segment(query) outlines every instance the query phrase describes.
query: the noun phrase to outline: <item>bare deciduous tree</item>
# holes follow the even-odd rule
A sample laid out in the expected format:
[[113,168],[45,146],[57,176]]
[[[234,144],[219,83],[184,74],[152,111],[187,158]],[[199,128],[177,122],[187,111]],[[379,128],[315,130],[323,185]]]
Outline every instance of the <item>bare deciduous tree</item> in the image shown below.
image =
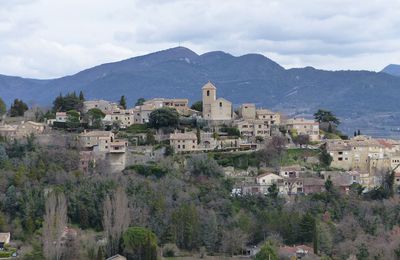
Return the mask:
[[245,246],[248,238],[248,235],[246,234],[238,228],[234,228],[233,230],[227,230],[223,232],[222,245],[222,250],[226,253],[230,254],[232,256],[236,254],[241,253]]
[[109,196],[105,199],[103,207],[103,227],[106,234],[107,240],[107,251],[110,256],[118,252],[119,245],[120,239],[124,231],[129,227],[130,221],[130,211],[128,205],[128,199],[126,194],[123,188],[118,188],[113,196]]
[[63,193],[57,194],[51,192],[48,196],[46,200],[45,207],[45,212],[43,228],[43,248],[44,254],[47,259],[61,259],[63,251],[63,241],[64,230],[66,226],[67,222],[67,205],[65,197]]
[[285,151],[286,139],[282,136],[273,136],[265,145],[265,147],[258,152],[258,155],[261,161],[267,166],[279,167],[281,159]]

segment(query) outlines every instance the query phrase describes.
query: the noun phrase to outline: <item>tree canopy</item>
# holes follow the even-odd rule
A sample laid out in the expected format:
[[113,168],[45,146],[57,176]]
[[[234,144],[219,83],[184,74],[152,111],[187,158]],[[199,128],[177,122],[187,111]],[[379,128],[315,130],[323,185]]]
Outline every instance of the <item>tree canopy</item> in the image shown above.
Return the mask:
[[13,103],[10,108],[10,110],[9,112],[11,117],[23,116],[25,111],[29,110],[27,104],[22,101],[23,100],[15,99]]
[[202,112],[203,108],[203,102],[201,101],[196,101],[196,102],[192,104],[191,109],[201,112]]
[[261,248],[261,249],[256,255],[254,259],[257,260],[277,260],[279,259],[276,247],[275,246],[271,241],[267,241]]
[[143,227],[129,227],[124,233],[122,237],[122,242],[123,240],[122,246],[124,254],[128,259],[153,260],[157,260],[157,238],[155,234],[149,230]]
[[75,110],[69,110],[71,111],[67,111],[67,120],[66,124],[68,128],[76,128],[80,126],[80,113]]
[[178,125],[179,119],[179,115],[175,109],[167,108],[159,108],[161,109],[157,109],[152,112],[151,113],[149,117],[149,123],[150,127],[158,129],[168,127],[175,127]]
[[81,102],[85,101],[84,95],[82,91],[80,91],[79,96],[79,100],[83,101]]
[[88,121],[89,125],[95,128],[101,128],[102,126],[102,120],[105,116],[104,112],[97,108],[91,108],[86,114],[86,120]]
[[127,104],[126,100],[125,95],[122,95],[120,99],[119,104],[123,109],[126,109],[127,108]]
[[143,105],[146,100],[145,99],[141,97],[142,98],[140,98],[136,101],[135,106],[139,106]]
[[314,119],[320,123],[328,123],[333,124],[337,126],[340,124],[340,121],[331,111],[320,109],[314,114]]
[[64,96],[61,93],[53,102],[53,111],[56,112],[65,112],[73,110],[80,111],[82,110],[83,104],[83,100],[82,100],[77,96],[75,92],[71,93],[69,93]]
[[1,97],[0,98],[0,117],[2,116],[7,112],[6,105]]

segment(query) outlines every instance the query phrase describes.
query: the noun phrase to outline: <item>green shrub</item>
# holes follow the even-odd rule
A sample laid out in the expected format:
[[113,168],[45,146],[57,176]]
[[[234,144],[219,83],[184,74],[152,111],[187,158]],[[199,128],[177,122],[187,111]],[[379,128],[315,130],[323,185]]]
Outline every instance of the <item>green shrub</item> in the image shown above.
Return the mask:
[[167,174],[167,170],[162,168],[157,165],[143,165],[139,164],[137,165],[133,165],[126,168],[129,170],[133,170],[138,174],[145,176],[154,176],[158,178],[160,178],[166,175]]

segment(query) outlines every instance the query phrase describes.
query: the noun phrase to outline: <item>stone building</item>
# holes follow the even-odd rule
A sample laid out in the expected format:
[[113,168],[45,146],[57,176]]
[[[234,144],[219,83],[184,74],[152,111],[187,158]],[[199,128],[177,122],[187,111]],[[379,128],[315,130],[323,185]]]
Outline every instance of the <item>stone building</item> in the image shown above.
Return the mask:
[[280,125],[281,123],[281,117],[279,113],[266,109],[257,109],[256,112],[256,119],[261,120],[263,120],[266,125],[270,127],[276,125]]
[[291,118],[293,119],[288,119],[286,122],[287,129],[290,131],[295,131],[299,135],[308,135],[310,139],[310,141],[319,141],[320,139],[319,127],[319,123],[314,121],[315,120],[309,120],[302,118]]
[[270,136],[270,129],[268,125],[264,124],[264,121],[260,120],[250,119],[246,119],[248,120],[243,120],[235,121],[235,125],[238,129],[242,137],[245,138],[250,139],[254,137],[259,137],[266,138]]
[[10,125],[6,124],[0,125],[0,136],[1,136],[13,139],[15,138],[18,139],[27,137],[31,135],[31,134],[38,135],[43,134],[46,128],[45,124],[31,121],[22,121],[18,123],[20,124]]
[[94,108],[100,109],[102,112],[106,114],[111,112],[115,110],[119,110],[119,105],[116,103],[104,100],[90,100],[88,101],[84,101],[83,106],[83,112],[85,113]]
[[239,117],[245,120],[248,119],[256,119],[256,105],[252,103],[247,103],[243,104],[239,107],[238,112]]
[[85,151],[90,151],[90,154],[86,153],[81,153],[81,169],[85,172],[89,171],[87,167],[92,157],[96,160],[105,160],[110,168],[110,172],[115,172],[122,171],[126,167],[127,157],[126,159],[128,144],[127,140],[120,139],[115,139],[114,134],[109,131],[91,131],[80,134],[80,138],[81,144]]
[[122,129],[126,128],[135,123],[135,120],[133,111],[129,110],[116,110],[111,112],[106,113],[105,117],[103,119],[103,123],[107,125],[111,125],[114,123],[118,123]]
[[233,115],[232,108],[232,103],[224,98],[217,98],[217,89],[210,81],[202,87],[203,114],[203,118],[207,120],[231,120]]
[[400,172],[400,166],[396,167],[400,164],[400,154],[398,149],[397,142],[391,142],[387,140],[383,141],[380,139],[374,139],[368,136],[359,135],[349,140],[328,140],[326,144],[326,149],[332,158],[331,167],[346,170],[356,171],[360,172],[360,184],[371,188],[380,185],[383,176],[391,171]]
[[149,122],[149,117],[151,113],[152,112],[157,108],[152,104],[143,104],[145,105],[137,106],[131,110],[133,115],[134,115],[134,120],[135,124],[144,124]]
[[80,134],[81,145],[86,149],[88,150],[92,150],[100,152],[108,152],[110,149],[110,144],[115,141],[113,140],[115,139],[114,135],[115,134],[110,131],[85,131],[84,133]]
[[189,109],[188,105],[189,101],[188,99],[180,99],[160,98],[154,98],[152,99],[144,102],[144,105],[149,105],[154,107],[154,109],[163,108],[167,107],[168,108],[172,108],[176,109],[178,113],[183,114],[187,114],[189,110]]
[[197,138],[196,134],[192,133],[174,133],[170,135],[170,144],[173,148],[176,153],[196,151],[197,149]]

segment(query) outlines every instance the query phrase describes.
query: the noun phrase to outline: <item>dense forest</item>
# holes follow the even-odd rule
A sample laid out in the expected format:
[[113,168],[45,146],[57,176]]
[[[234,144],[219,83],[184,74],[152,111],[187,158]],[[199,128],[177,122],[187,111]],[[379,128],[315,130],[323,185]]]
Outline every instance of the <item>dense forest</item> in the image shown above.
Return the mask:
[[231,256],[241,254],[246,246],[264,245],[256,259],[268,259],[261,255],[267,251],[270,259],[278,259],[278,248],[283,245],[308,244],[322,259],[346,259],[350,256],[360,259],[398,259],[400,255],[399,218],[400,212],[399,199],[395,196],[365,196],[356,185],[348,196],[339,192],[329,180],[324,184],[327,191],[306,196],[298,196],[287,199],[280,197],[272,188],[268,195],[248,196],[232,196],[233,181],[224,176],[219,160],[208,154],[194,155],[171,155],[157,163],[130,167],[119,174],[109,174],[99,161],[91,174],[85,175],[78,170],[79,149],[72,135],[61,142],[57,140],[46,146],[39,145],[33,136],[21,141],[1,140],[0,147],[1,196],[0,201],[0,231],[12,233],[12,245],[23,259],[103,259],[118,253],[123,254],[130,259],[155,259],[159,257],[177,256],[183,252],[187,254]]

